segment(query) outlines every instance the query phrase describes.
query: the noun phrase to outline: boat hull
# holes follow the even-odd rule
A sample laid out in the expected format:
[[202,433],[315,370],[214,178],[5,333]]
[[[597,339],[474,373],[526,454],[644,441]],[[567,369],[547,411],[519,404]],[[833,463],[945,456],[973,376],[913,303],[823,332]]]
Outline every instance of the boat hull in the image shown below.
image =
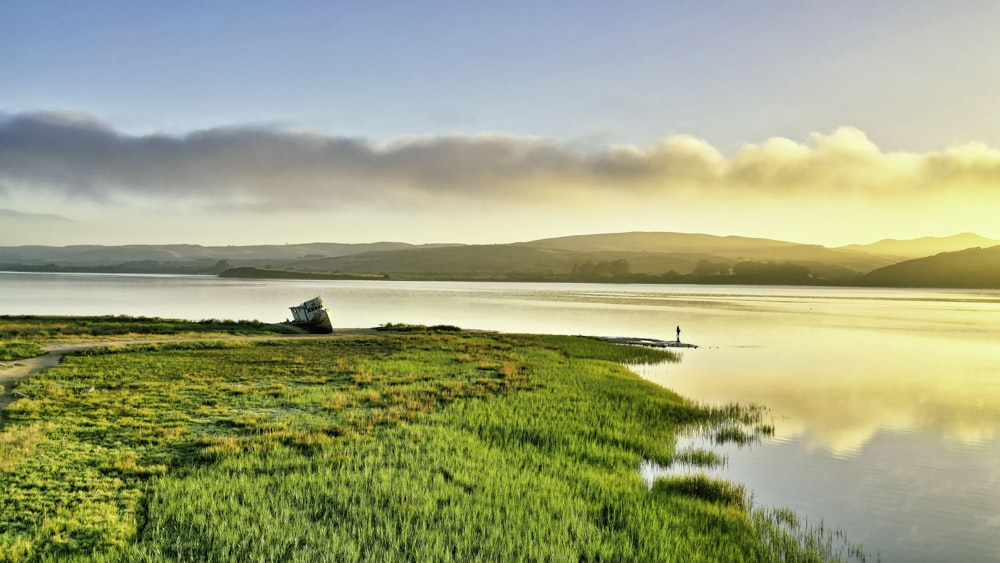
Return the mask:
[[310,320],[306,321],[292,321],[287,324],[301,328],[311,333],[318,334],[328,334],[333,332],[332,324],[326,312],[325,311]]

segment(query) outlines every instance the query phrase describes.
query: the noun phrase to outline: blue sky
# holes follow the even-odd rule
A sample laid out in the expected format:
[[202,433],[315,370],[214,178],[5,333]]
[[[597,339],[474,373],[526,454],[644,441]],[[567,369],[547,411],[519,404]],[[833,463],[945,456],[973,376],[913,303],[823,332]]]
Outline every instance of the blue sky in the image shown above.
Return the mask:
[[[1000,113],[993,109],[1000,92],[1000,2],[789,2],[285,2],[142,3],[134,2],[7,2],[0,4],[0,135],[0,206],[8,220],[0,244],[99,242],[266,242],[402,240],[413,241],[499,242],[608,230],[668,230],[750,235],[829,244],[973,231],[1000,239],[980,207],[965,207],[960,201],[996,201]],[[267,171],[256,165],[254,179],[223,174],[242,158],[260,163],[234,131],[270,132]],[[320,151],[328,161],[347,158],[329,147],[353,140],[371,165],[315,166],[313,176],[302,177],[303,151]],[[83,150],[66,144],[79,130],[111,132],[103,151],[90,156],[112,164],[100,171],[72,159]],[[225,134],[228,148],[196,162],[171,156],[193,145],[192,137]],[[742,164],[766,146],[768,170],[814,167],[794,177],[748,176]],[[819,166],[845,163],[823,152],[826,147],[852,146],[851,174],[834,180]],[[309,217],[296,215],[273,195],[285,190],[313,201]],[[62,126],[27,151],[26,119]],[[471,143],[480,167],[441,174]],[[174,152],[129,161],[133,145],[156,145],[157,138]],[[714,172],[706,176],[677,170],[693,154]],[[64,218],[41,234],[26,236],[22,225],[44,223],[48,214]],[[264,213],[291,241],[255,229]],[[318,214],[331,226],[321,233],[298,227]],[[620,167],[625,153],[640,155],[642,172]],[[323,150],[301,144],[304,133],[324,140]],[[292,144],[299,148],[281,162],[275,156]],[[609,158],[620,175],[606,174]],[[150,169],[148,182],[136,169]]]

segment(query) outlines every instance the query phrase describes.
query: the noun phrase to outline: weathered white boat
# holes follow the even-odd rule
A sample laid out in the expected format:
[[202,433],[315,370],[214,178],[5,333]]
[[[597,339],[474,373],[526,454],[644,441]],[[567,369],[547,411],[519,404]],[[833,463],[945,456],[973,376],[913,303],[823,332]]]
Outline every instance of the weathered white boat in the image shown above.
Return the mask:
[[328,312],[324,307],[321,298],[318,296],[297,306],[290,307],[293,317],[289,324],[302,328],[312,333],[321,334],[331,333],[333,329],[332,325]]

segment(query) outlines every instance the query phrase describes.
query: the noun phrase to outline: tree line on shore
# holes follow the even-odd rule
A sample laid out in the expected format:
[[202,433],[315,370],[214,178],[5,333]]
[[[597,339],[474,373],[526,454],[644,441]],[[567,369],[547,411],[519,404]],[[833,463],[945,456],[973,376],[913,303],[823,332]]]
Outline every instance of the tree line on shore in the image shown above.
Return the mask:
[[701,260],[690,273],[679,273],[673,270],[657,275],[642,273],[632,273],[630,263],[626,260],[620,259],[615,261],[585,262],[573,267],[571,276],[582,281],[600,281],[633,282],[655,280],[667,283],[723,283],[746,284],[824,284],[845,281],[858,276],[856,272],[844,269],[840,277],[828,277],[813,272],[806,266],[790,262],[772,262],[742,261],[734,263],[716,262]]

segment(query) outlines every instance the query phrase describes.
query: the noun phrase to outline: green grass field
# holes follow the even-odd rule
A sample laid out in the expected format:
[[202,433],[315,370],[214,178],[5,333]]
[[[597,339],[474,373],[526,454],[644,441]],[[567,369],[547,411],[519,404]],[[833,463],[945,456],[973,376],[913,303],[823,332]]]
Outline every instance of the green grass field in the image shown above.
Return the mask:
[[509,335],[412,328],[364,336],[310,340],[172,343],[104,348],[68,357],[58,366],[19,382],[0,437],[0,561],[64,560],[137,561],[822,561],[843,555],[828,538],[798,527],[793,514],[754,510],[741,486],[700,476],[663,479],[649,491],[637,472],[644,459],[668,466],[673,460],[676,435],[697,427],[734,421],[754,424],[753,409],[708,409],[640,379],[620,364],[671,360],[671,353],[571,337]]
[[256,321],[241,321],[210,319],[195,321],[142,317],[118,316],[97,316],[91,317],[3,315],[0,318],[0,342],[35,342],[70,339],[74,340],[99,338],[104,339],[124,338],[132,336],[142,336],[225,335],[237,335],[272,334],[282,330],[281,325],[270,325]]

